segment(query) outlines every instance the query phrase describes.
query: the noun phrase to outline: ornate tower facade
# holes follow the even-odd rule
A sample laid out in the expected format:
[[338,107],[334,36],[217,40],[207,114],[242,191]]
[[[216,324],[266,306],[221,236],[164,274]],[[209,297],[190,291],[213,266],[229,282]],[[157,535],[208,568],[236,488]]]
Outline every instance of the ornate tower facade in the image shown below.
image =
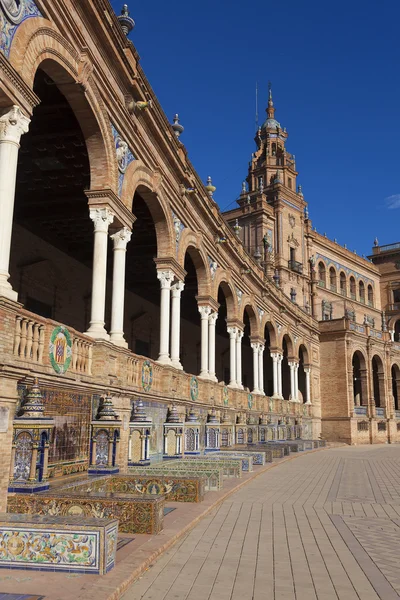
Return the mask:
[[264,263],[267,275],[273,276],[284,292],[301,306],[307,308],[309,304],[309,265],[306,245],[305,216],[307,210],[301,187],[297,187],[297,176],[295,156],[289,153],[286,148],[288,133],[275,118],[275,109],[270,88],[267,110],[267,118],[257,132],[255,138],[257,149],[252,155],[246,180],[243,182],[241,194],[237,202],[238,207],[223,214],[228,224],[232,226],[248,253],[257,261]]

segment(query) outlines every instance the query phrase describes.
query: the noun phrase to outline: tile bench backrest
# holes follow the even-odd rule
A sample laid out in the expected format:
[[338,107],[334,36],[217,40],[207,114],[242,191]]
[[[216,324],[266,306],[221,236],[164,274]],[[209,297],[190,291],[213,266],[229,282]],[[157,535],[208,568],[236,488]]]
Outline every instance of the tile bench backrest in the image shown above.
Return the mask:
[[186,467],[179,467],[174,465],[170,468],[144,467],[129,467],[129,473],[133,475],[138,475],[140,476],[145,475],[152,476],[157,475],[167,477],[192,477],[195,475],[205,479],[205,490],[208,491],[212,490],[214,491],[222,489],[223,485],[223,471],[219,468],[197,469],[193,470]]

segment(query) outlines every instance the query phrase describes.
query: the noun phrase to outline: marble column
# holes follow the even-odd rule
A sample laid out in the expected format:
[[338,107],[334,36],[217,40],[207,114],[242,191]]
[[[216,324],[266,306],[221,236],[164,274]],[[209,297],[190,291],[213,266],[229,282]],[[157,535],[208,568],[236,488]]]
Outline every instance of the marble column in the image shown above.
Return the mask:
[[159,363],[164,364],[170,364],[171,362],[169,352],[170,319],[170,295],[171,285],[174,278],[174,273],[170,270],[157,270],[157,276],[160,282],[161,290],[160,317],[160,350],[158,360]]
[[4,111],[0,118],[0,296],[4,296],[11,300],[17,301],[17,293],[13,290],[9,281],[9,266],[12,230],[16,181],[18,156],[19,146],[21,135],[27,132],[29,127],[30,119],[23,115],[18,106],[12,106]]
[[184,288],[184,282],[178,281],[172,285],[171,290],[171,362],[174,367],[182,370],[183,368],[180,361],[180,332],[181,310],[181,294]]
[[295,364],[293,361],[289,361],[288,363],[290,371],[290,395],[289,399],[293,401],[295,401]]
[[211,313],[211,308],[208,306],[199,306],[198,308],[201,318],[201,368],[199,377],[208,378],[209,374],[208,360],[209,350],[208,332],[209,326],[209,317]]
[[106,284],[107,256],[108,232],[109,225],[113,222],[114,214],[107,208],[90,208],[90,217],[94,224],[94,247],[93,258],[92,281],[91,316],[89,327],[86,334],[96,339],[110,340],[105,328],[105,306]]
[[306,397],[304,400],[306,404],[311,404],[311,376],[310,378],[311,373],[311,369],[310,367],[306,367],[304,368],[305,374],[306,393]]
[[216,334],[216,322],[218,318],[218,312],[212,312],[209,317],[209,332],[208,336],[209,340],[209,359],[208,357],[209,376],[210,380],[217,382],[215,367],[215,352],[216,348],[215,346],[216,342],[215,338]]
[[264,351],[265,347],[264,345],[260,343],[259,346],[259,356],[258,354],[259,362],[259,387],[260,393],[261,395],[265,395],[264,386]]
[[237,327],[228,327],[227,330],[230,340],[230,379],[229,386],[235,388],[237,387],[236,378],[236,345]]
[[238,389],[243,389],[242,380],[242,340],[244,333],[243,331],[238,329],[236,340],[236,380]]
[[278,374],[278,359],[279,355],[280,354],[271,352],[271,356],[273,363],[273,397],[279,397],[279,393]]
[[117,345],[127,349],[128,345],[124,337],[123,325],[124,323],[124,312],[125,280],[126,249],[131,237],[132,233],[128,228],[124,227],[112,235],[111,238],[113,241],[113,277],[112,300],[111,328],[110,335],[110,340]]
[[298,388],[298,379],[299,363],[296,362],[295,364],[294,373],[294,390],[295,394],[294,399],[297,403],[299,401]]
[[283,398],[282,389],[282,369],[283,355],[278,353],[277,370],[277,372],[278,394],[279,398]]
[[257,343],[251,343],[251,346],[253,350],[253,388],[252,393],[254,394],[258,394],[260,393],[259,386],[259,344]]

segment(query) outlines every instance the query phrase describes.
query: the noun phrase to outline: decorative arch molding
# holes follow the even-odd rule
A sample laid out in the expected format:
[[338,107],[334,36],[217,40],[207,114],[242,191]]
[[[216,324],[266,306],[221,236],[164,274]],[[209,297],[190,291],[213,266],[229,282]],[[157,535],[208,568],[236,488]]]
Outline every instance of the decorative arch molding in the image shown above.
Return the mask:
[[297,359],[296,353],[296,349],[292,334],[286,328],[282,330],[281,339],[281,347],[283,352],[283,342],[286,341],[287,346],[288,360]]
[[148,207],[153,219],[156,231],[157,241],[157,258],[171,257],[176,256],[176,249],[174,229],[171,209],[169,203],[166,199],[161,186],[161,178],[159,172],[154,172],[139,160],[134,160],[129,165],[126,170],[121,193],[121,200],[124,205],[129,211],[134,213],[134,208],[133,203],[135,192],[140,194]]
[[270,348],[272,349],[278,347],[278,335],[277,331],[276,326],[271,319],[270,315],[265,316],[261,323],[260,329],[260,333],[261,337],[265,337],[265,329],[267,328],[269,334],[270,340]]
[[360,346],[355,346],[350,349],[349,356],[350,362],[350,366],[352,369],[352,364],[354,355],[357,353],[361,354],[362,362],[360,360],[360,364],[361,368],[369,370],[368,369],[368,359],[365,353],[365,350]]
[[250,333],[251,337],[260,337],[260,321],[258,313],[257,306],[253,300],[250,296],[247,295],[242,298],[242,300],[239,312],[239,320],[244,322],[244,316],[247,312],[250,322]]
[[303,362],[305,366],[307,366],[311,364],[311,355],[308,347],[304,340],[299,340],[297,345],[298,347],[298,357],[300,360],[300,350],[302,350],[303,354]]
[[44,19],[29,19],[18,28],[14,42],[26,51],[18,53],[11,53],[11,63],[32,90],[36,73],[39,68],[46,72],[54,81],[67,100],[81,128],[87,148],[91,173],[91,190],[110,189],[117,193],[118,185],[118,172],[110,120],[96,85],[91,75],[92,69],[90,59],[86,53],[80,54],[55,30],[53,25]]
[[227,312],[227,317],[228,321],[232,321],[238,319],[238,304],[237,297],[232,279],[227,271],[219,269],[216,274],[215,279],[213,283],[213,293],[211,294],[218,302],[218,293],[220,286],[224,294],[226,300]]
[[189,229],[184,229],[182,232],[179,245],[178,256],[178,262],[184,270],[185,257],[188,252],[194,264],[196,270],[198,290],[198,295],[201,296],[211,295],[211,282],[210,271],[207,257],[202,244],[202,236],[200,232],[194,232]]

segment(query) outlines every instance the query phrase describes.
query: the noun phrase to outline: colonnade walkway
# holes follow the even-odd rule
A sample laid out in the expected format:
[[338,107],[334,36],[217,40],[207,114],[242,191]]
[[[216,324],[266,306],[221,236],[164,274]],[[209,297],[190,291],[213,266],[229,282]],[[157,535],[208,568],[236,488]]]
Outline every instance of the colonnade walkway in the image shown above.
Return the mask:
[[338,447],[299,456],[263,473],[232,495],[162,556],[123,596],[123,600],[338,600],[390,600],[400,598],[400,445],[388,446]]

